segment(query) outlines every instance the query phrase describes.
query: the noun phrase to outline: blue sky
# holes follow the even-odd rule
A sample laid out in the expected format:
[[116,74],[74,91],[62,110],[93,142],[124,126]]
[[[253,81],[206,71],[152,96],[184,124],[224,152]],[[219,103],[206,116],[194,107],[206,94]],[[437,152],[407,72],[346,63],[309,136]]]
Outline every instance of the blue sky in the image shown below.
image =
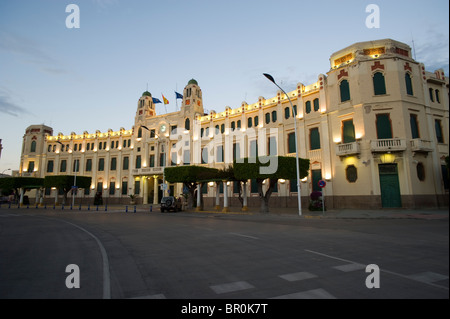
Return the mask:
[[[329,58],[331,54],[355,42],[391,38],[411,45],[414,37],[417,60],[424,63],[429,71],[442,68],[449,73],[449,4],[447,0],[418,1],[414,0],[379,1],[345,0],[340,1],[258,0],[189,0],[140,1],[136,0],[71,0],[67,1],[45,0],[0,0],[0,136],[4,147],[0,161],[0,173],[7,168],[18,169],[23,135],[26,127],[33,124],[45,124],[54,128],[54,134],[113,129],[132,128],[138,98],[147,87],[154,97],[161,98],[162,93],[169,99],[168,112],[175,111],[174,89],[180,92],[191,78],[195,78],[202,89],[205,109],[221,111],[227,106],[238,107],[243,100],[253,104],[260,96],[273,97],[278,89],[262,76],[263,72],[271,73],[286,90],[292,90],[299,81],[307,85],[317,80],[318,74],[329,72]],[[80,7],[80,29],[66,29],[66,6],[73,3]],[[368,14],[365,10],[368,4],[377,4],[380,9],[380,28],[367,29],[365,23]],[[165,113],[164,106],[158,103],[157,114]]]

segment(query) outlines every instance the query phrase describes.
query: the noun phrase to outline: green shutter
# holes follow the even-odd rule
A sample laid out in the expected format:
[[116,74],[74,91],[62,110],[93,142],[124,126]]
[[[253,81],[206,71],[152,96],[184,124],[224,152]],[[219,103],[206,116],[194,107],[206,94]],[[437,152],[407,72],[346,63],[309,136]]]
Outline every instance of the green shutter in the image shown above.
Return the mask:
[[383,74],[380,72],[378,72],[374,74],[373,78],[374,94],[377,95],[382,95],[386,94],[385,78]]
[[316,113],[319,109],[319,99],[317,98],[313,100],[314,111],[316,111]]
[[352,120],[348,120],[343,122],[343,143],[350,143],[355,142],[355,130],[353,122],[353,118]]
[[413,92],[412,81],[411,77],[409,73],[407,73],[405,74],[405,78],[406,90],[408,95],[413,95]]
[[87,159],[86,162],[86,169],[84,169],[88,172],[90,172],[92,169],[92,159]]
[[347,80],[342,80],[340,84],[340,88],[341,102],[344,102],[350,100],[350,95],[349,84]]
[[142,168],[141,167],[141,157],[139,154],[136,158],[136,169]]
[[391,139],[392,137],[392,130],[389,115],[387,114],[380,114],[376,117],[377,137],[379,139]]
[[250,157],[257,157],[258,153],[257,141],[255,140],[254,140],[250,142]]
[[291,133],[289,134],[288,135],[288,153],[295,153],[296,151],[295,137],[295,133]]
[[123,170],[128,170],[129,168],[129,157],[124,157],[123,162]]
[[308,115],[311,111],[311,102],[309,101],[307,101],[305,105],[305,111]]
[[258,193],[258,184],[256,180],[257,179],[252,179],[251,182],[251,193]]
[[269,155],[272,156],[276,156],[277,154],[277,142],[276,137],[269,137],[268,141],[269,147]]
[[127,195],[128,190],[127,187],[128,189],[128,185],[127,181],[123,181],[122,184],[122,195]]
[[248,119],[248,123],[247,127],[250,128],[252,127],[253,121],[252,123],[252,119],[250,116]]
[[297,180],[296,179],[292,179],[291,181],[290,179],[290,192],[297,192],[298,190]]
[[291,108],[287,107],[284,109],[285,115],[285,119],[289,119],[290,115],[290,109]]
[[440,120],[435,120],[435,127],[437,142],[440,143],[444,143],[442,132],[442,129]]
[[323,179],[322,178],[321,170],[313,170],[311,171],[312,175],[312,185],[313,191],[321,191],[321,189],[318,184],[319,181]]
[[272,111],[272,122],[276,122],[277,120],[277,111]]
[[151,154],[153,155],[150,155],[150,167],[154,167],[155,165],[155,155]]
[[266,113],[265,116],[265,123],[268,124],[270,123],[270,113]]
[[320,135],[319,130],[318,128],[314,128],[310,130],[310,150],[314,150],[319,149],[321,148],[320,141]]
[[413,114],[410,114],[410,122],[412,138],[414,139],[419,138],[419,133],[417,120],[417,116]]

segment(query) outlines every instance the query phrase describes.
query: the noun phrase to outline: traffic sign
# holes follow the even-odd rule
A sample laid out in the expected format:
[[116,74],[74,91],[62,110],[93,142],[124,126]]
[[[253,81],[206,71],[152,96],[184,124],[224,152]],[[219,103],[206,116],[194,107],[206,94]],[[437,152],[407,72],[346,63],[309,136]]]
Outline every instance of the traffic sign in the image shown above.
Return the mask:
[[318,183],[318,185],[320,188],[324,188],[326,186],[326,182],[324,180],[320,180]]

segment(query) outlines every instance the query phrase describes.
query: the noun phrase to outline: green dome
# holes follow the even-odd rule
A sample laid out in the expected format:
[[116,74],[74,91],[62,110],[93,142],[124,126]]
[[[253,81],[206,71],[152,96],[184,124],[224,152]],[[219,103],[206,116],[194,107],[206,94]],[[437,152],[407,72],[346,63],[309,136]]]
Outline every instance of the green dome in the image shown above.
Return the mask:
[[198,83],[195,79],[191,79],[188,83],[188,85],[189,85],[193,84],[198,85]]
[[147,91],[146,91],[144,92],[143,92],[142,96],[147,96],[152,97],[151,93]]

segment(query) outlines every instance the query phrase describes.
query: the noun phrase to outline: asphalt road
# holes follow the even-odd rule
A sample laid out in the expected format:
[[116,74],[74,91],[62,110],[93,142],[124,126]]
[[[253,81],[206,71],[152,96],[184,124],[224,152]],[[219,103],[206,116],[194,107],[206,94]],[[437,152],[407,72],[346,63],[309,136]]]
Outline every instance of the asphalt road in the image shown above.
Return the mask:
[[[449,220],[380,219],[300,219],[296,217],[268,216],[247,216],[181,213],[161,214],[157,212],[135,213],[36,210],[32,209],[0,209],[0,298],[143,298],[166,299],[220,299],[315,298],[360,299],[383,298],[449,298]],[[80,288],[66,288],[66,279],[73,274],[65,271],[69,264],[78,265],[80,272]],[[377,272],[366,272],[366,266],[372,264],[379,266],[379,288],[366,288],[367,276],[374,276]]]

